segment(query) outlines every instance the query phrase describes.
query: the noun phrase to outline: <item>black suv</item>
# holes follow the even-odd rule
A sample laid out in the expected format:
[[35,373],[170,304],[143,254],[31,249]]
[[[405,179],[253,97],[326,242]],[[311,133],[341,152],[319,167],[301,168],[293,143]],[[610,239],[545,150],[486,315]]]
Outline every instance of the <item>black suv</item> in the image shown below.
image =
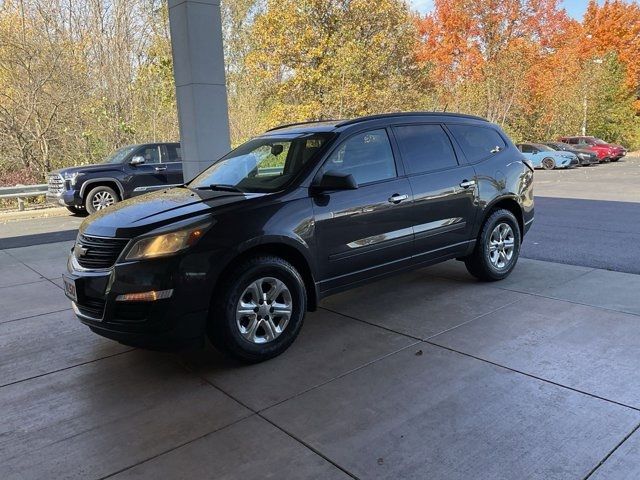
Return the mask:
[[282,126],[250,141],[223,157],[185,186],[151,193],[98,212],[83,222],[64,275],[65,290],[78,317],[96,333],[134,346],[163,347],[204,339],[205,332],[216,347],[244,361],[262,361],[282,353],[298,336],[306,311],[315,310],[321,298],[386,275],[455,258],[463,260],[471,274],[484,281],[503,280],[515,267],[522,239],[534,219],[533,172],[521,154],[500,128],[478,117],[439,113],[410,113],[373,116],[347,121],[330,121]]
[[52,172],[48,176],[48,189],[47,198],[48,202],[66,206],[73,214],[93,213],[128,198],[154,190],[183,184],[182,162],[179,143],[152,143],[127,146],[119,149],[100,164],[66,168]]

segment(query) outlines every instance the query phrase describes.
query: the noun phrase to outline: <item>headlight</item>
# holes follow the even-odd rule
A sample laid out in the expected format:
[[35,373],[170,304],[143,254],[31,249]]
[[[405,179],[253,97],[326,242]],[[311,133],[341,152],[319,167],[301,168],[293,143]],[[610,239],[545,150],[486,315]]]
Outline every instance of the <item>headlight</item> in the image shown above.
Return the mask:
[[135,242],[126,255],[125,260],[140,260],[168,256],[186,249],[196,244],[208,229],[211,227],[212,223],[202,224],[197,226],[153,236],[141,238]]
[[76,183],[78,177],[79,177],[85,174],[78,172],[74,172],[72,173],[65,173],[64,172],[63,177],[65,181],[69,181],[72,186]]

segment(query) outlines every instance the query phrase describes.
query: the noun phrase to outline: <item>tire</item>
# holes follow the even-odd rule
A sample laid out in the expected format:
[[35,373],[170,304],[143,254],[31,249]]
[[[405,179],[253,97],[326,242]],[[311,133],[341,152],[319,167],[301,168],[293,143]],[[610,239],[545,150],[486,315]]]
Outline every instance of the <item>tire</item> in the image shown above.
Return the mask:
[[87,212],[86,212],[85,208],[81,207],[71,206],[66,206],[67,210],[74,215],[78,216],[82,216],[86,215]]
[[[209,339],[216,348],[225,354],[243,362],[256,363],[270,359],[283,353],[296,339],[302,326],[307,307],[307,294],[303,279],[294,266],[280,257],[263,255],[249,258],[236,266],[226,277],[228,279],[214,295],[207,331]],[[268,315],[273,312],[274,304],[280,305],[280,311],[290,311],[287,322],[286,315],[280,316]],[[273,303],[255,301],[260,295]],[[277,282],[281,282],[288,292],[283,291]],[[279,295],[272,288],[280,289],[283,293]],[[276,294],[276,297],[269,296],[269,291]],[[281,333],[276,330],[282,328]]]
[[612,157],[611,162],[618,162],[619,159],[617,158],[613,159]]
[[548,170],[552,170],[556,167],[554,159],[550,158],[544,158],[541,163],[543,169]]
[[[473,253],[464,259],[466,267],[470,274],[482,281],[497,281],[506,278],[515,267],[519,256],[521,241],[521,232],[516,218],[509,210],[499,209],[491,213],[484,223],[479,234]],[[498,253],[498,262],[493,261],[496,256],[490,248],[497,238],[496,233],[504,224],[510,228],[513,245],[510,256],[507,260]],[[499,264],[501,259],[505,265]],[[509,248],[504,248],[507,253]],[[510,238],[507,234],[504,238]],[[506,247],[505,242],[501,246]]]
[[92,214],[99,210],[106,208],[120,201],[118,194],[111,188],[107,186],[97,186],[90,190],[84,202],[86,211],[90,214]]

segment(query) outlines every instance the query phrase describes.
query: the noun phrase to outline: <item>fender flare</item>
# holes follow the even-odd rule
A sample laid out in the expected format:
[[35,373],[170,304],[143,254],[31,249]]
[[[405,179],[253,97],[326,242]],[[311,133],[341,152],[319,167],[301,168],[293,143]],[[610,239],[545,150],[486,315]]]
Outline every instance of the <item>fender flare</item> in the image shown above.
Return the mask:
[[108,182],[116,184],[119,191],[120,199],[123,200],[124,198],[124,189],[121,183],[118,179],[111,177],[102,177],[98,178],[94,178],[88,179],[84,182],[82,184],[80,188],[80,198],[84,199],[85,194],[89,186],[96,183],[101,183]]

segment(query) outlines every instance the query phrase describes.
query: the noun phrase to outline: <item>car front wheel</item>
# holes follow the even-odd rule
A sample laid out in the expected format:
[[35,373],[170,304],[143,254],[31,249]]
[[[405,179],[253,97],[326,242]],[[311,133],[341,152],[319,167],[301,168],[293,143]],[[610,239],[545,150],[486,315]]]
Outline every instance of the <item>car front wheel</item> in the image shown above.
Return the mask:
[[107,186],[98,186],[90,190],[85,200],[85,208],[88,213],[91,214],[108,207],[118,202],[119,198],[116,192],[111,188]]
[[221,279],[223,283],[214,296],[208,328],[208,335],[211,342],[217,349],[230,356],[242,361],[253,363],[264,361],[279,355],[285,351],[295,340],[302,326],[307,306],[307,295],[303,279],[293,265],[279,257],[263,255],[250,258],[239,264]]
[[482,281],[496,281],[506,278],[515,267],[519,256],[521,241],[521,235],[518,223],[513,213],[505,209],[498,209],[489,216],[483,225],[472,254],[464,260],[469,273]]

